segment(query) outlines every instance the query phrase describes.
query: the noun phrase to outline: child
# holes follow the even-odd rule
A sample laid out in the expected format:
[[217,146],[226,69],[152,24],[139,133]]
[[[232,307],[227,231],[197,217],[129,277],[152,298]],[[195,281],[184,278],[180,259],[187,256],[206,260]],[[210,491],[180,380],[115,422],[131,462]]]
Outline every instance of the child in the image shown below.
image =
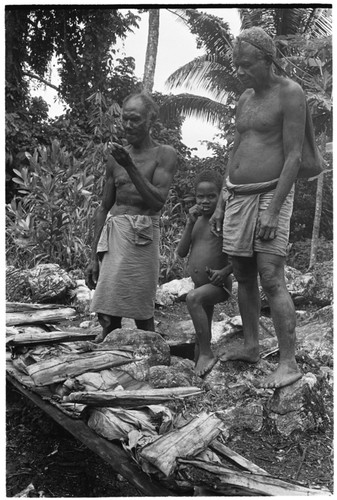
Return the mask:
[[177,252],[180,257],[185,257],[189,252],[188,265],[189,272],[196,288],[187,294],[186,301],[196,332],[195,357],[195,371],[198,376],[204,376],[210,371],[218,361],[211,349],[211,326],[214,308],[215,304],[223,302],[228,299],[228,291],[231,291],[232,281],[229,276],[232,272],[232,265],[228,263],[228,256],[222,252],[222,238],[214,235],[211,231],[209,220],[215,210],[218,199],[222,191],[222,176],[216,172],[209,170],[204,170],[198,176],[195,183],[196,191],[196,204],[190,209],[182,236],[177,248]]

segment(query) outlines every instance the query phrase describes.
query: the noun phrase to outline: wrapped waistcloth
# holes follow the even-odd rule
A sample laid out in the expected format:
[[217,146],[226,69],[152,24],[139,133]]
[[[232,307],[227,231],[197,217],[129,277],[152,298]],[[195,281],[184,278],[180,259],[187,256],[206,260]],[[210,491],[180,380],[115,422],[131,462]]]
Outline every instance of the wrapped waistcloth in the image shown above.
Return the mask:
[[155,299],[159,273],[159,216],[137,215],[118,215],[108,217],[102,231],[97,248],[97,253],[103,256],[100,266],[99,279],[96,287],[91,306],[91,311],[112,316],[126,317],[141,320],[149,319],[154,316]]
[[279,216],[276,238],[269,240],[262,240],[257,237],[256,229],[259,216],[263,210],[267,209],[274,194],[278,179],[266,182],[246,184],[232,184],[227,177],[223,193],[226,204],[223,228],[223,252],[233,256],[251,257],[256,252],[268,253],[282,256],[286,256],[290,227],[290,220],[293,208],[294,190],[294,185],[282,205]]

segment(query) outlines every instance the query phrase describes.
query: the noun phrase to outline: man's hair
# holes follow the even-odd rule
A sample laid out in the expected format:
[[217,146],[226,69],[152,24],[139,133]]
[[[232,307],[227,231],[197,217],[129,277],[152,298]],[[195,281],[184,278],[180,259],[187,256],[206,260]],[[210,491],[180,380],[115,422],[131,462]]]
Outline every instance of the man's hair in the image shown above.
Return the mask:
[[141,99],[142,102],[146,110],[147,116],[149,116],[152,123],[153,122],[157,119],[157,118],[159,114],[159,108],[158,106],[153,99],[148,93],[144,92],[138,92],[129,95],[124,99],[123,104],[124,105],[125,104],[132,99]]
[[240,45],[240,42],[245,42],[250,44],[262,52],[266,60],[271,62],[275,59],[276,55],[276,48],[275,44],[273,40],[262,28],[258,27],[252,27],[242,31],[237,37],[235,41],[235,45]]
[[214,184],[217,188],[219,193],[221,191],[223,183],[223,178],[220,173],[214,170],[206,169],[204,169],[196,176],[194,186],[195,184],[195,190],[201,182],[210,182]]

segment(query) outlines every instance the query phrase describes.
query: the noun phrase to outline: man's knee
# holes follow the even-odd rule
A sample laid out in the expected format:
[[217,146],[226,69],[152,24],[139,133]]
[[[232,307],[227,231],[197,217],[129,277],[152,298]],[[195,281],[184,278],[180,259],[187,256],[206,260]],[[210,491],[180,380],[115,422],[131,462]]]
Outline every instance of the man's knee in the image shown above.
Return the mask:
[[264,291],[267,295],[274,295],[281,290],[285,288],[284,274],[272,267],[266,266],[260,272],[260,282],[262,287]]

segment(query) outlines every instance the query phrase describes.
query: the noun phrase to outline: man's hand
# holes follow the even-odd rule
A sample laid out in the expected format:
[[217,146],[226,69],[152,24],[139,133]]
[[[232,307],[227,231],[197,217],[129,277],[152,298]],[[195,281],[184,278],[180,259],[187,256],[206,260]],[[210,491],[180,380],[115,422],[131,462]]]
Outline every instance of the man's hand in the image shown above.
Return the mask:
[[274,214],[270,214],[266,208],[261,214],[258,220],[257,225],[257,237],[263,240],[271,240],[275,238],[277,234],[278,220],[278,215]]
[[129,166],[133,165],[133,162],[130,155],[126,149],[122,146],[117,143],[113,142],[112,142],[110,146],[110,153],[117,162],[123,167],[127,170]]
[[211,226],[211,231],[214,235],[218,237],[222,234],[222,230],[224,215],[224,211],[223,209],[218,207],[219,208],[216,208],[209,221],[209,222]]
[[86,270],[85,282],[88,287],[88,288],[92,290],[96,288],[97,283],[99,274],[99,264],[98,259],[93,259],[88,266]]
[[190,222],[195,223],[198,217],[202,215],[202,209],[200,205],[196,204],[189,209],[188,218]]

